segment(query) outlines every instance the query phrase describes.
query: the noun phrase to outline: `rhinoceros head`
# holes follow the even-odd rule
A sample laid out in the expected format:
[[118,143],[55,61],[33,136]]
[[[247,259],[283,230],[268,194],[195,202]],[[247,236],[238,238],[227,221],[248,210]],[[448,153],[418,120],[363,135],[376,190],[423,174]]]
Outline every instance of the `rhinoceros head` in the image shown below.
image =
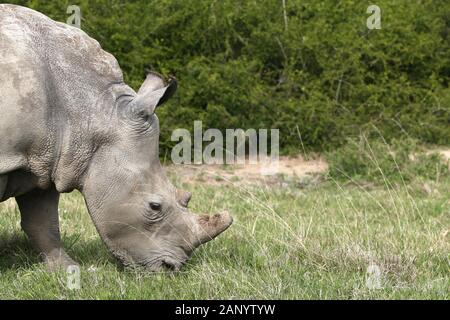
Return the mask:
[[152,270],[160,270],[166,267],[177,270],[186,262],[195,248],[217,236],[231,225],[232,219],[228,212],[209,216],[192,214],[187,209],[191,193],[174,188],[165,175],[159,159],[159,121],[154,110],[169,98],[175,92],[177,84],[174,78],[167,82],[156,73],[150,73],[137,93],[117,95],[117,120],[108,133],[108,139],[101,144],[91,161],[83,188],[83,192],[92,218],[102,238],[113,253],[126,265],[140,265]]

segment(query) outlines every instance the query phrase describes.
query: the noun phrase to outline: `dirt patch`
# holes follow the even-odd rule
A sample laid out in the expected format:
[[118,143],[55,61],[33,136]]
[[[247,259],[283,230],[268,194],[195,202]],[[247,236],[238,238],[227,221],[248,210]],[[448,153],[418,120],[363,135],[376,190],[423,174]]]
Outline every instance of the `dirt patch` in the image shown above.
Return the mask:
[[[278,166],[268,166],[264,164],[228,165],[170,165],[165,168],[171,176],[175,178],[178,182],[191,184],[200,183],[209,185],[232,184],[252,184],[281,185],[293,183],[299,186],[307,185],[319,181],[328,168],[328,164],[321,155],[311,159],[305,159],[301,156],[279,158]],[[431,149],[430,152],[437,152],[443,155],[445,159],[450,160],[450,149]]]
[[440,150],[438,151],[441,155],[442,153],[442,155],[445,159],[450,160],[450,150]]
[[323,173],[328,169],[328,165],[324,159],[320,157],[310,160],[306,160],[300,156],[294,157],[280,157],[278,165],[255,164],[235,165],[172,165],[165,167],[169,174],[174,176],[182,183],[195,183],[200,182],[212,185],[231,183],[252,183],[277,184],[286,180],[290,181],[293,180],[300,181],[309,180]]
[[450,169],[450,149],[442,148],[438,148],[434,149],[430,149],[427,153],[428,154],[437,153],[441,155],[445,161],[447,161],[449,169]]

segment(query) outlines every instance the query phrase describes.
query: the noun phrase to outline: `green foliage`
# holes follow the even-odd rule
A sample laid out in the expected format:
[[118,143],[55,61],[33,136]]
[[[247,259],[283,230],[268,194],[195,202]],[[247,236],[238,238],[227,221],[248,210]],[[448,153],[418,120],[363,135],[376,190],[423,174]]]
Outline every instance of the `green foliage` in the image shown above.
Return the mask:
[[[295,153],[301,150],[301,141],[307,149],[329,149],[341,145],[347,137],[354,137],[376,125],[388,140],[408,134],[422,142],[448,145],[450,137],[450,2],[446,0],[408,1],[376,1],[381,10],[382,30],[369,30],[366,25],[368,1],[344,1],[286,0],[287,29],[284,22],[282,0],[239,1],[231,0],[214,1],[210,0],[162,0],[158,1],[78,0],[69,3],[80,5],[83,14],[82,29],[100,42],[105,49],[115,55],[124,70],[126,82],[137,89],[144,78],[146,68],[151,67],[163,73],[176,75],[181,85],[178,93],[171,103],[158,111],[162,124],[161,146],[165,149],[171,147],[170,132],[176,128],[192,128],[194,120],[204,120],[204,128],[281,128],[281,149],[286,153]],[[60,21],[66,21],[68,1],[17,0],[16,2],[38,10]]]
[[438,181],[443,178],[448,178],[450,174],[448,161],[445,161],[439,153],[428,153],[418,145],[417,140],[411,139],[393,139],[391,145],[381,139],[370,141],[363,135],[358,139],[348,139],[346,144],[342,147],[327,154],[327,159],[330,165],[329,174],[334,179],[348,179],[369,181],[386,184],[390,184],[395,183],[399,184],[409,182],[418,179]]

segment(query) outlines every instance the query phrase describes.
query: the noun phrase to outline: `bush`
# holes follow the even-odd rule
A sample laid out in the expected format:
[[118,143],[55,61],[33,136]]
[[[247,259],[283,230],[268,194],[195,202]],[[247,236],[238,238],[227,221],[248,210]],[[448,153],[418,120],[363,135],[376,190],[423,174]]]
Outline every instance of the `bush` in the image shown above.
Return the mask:
[[387,144],[385,140],[381,139],[369,141],[366,136],[360,136],[360,139],[348,139],[346,144],[342,147],[326,154],[329,165],[329,174],[332,179],[343,180],[367,181],[385,184],[410,182],[415,179],[421,179],[439,181],[442,177],[450,177],[449,164],[439,153],[431,153],[420,147],[417,140],[411,139],[393,139],[391,144]]
[[[366,25],[368,1],[346,1],[286,0],[287,29],[285,25],[281,0],[242,1],[228,0],[218,1],[192,0],[188,1],[168,0],[153,1],[80,0],[70,2],[80,6],[83,14],[82,29],[100,42],[105,49],[115,55],[122,66],[127,83],[137,89],[145,77],[144,70],[151,67],[163,73],[176,75],[180,82],[179,92],[170,104],[158,110],[162,125],[161,147],[166,150],[171,147],[170,134],[174,128],[192,128],[194,120],[204,120],[204,128],[281,128],[280,142],[283,153],[297,153],[301,148],[300,134],[304,145],[309,150],[332,149],[342,145],[347,137],[353,137],[375,125],[387,140],[409,135],[424,143],[449,144],[450,137],[450,2],[446,0],[414,1],[398,1],[380,0],[376,2],[381,9],[382,30],[368,30]],[[13,1],[38,10],[60,21],[66,21],[68,1],[17,0]]]

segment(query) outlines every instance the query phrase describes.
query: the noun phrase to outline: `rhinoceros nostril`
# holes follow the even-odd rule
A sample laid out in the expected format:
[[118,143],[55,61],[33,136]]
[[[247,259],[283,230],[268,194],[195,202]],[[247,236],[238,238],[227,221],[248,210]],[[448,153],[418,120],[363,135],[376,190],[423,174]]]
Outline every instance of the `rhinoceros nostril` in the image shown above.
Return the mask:
[[163,261],[162,264],[162,266],[166,269],[170,271],[175,271],[176,269],[174,265],[165,261]]
[[183,267],[184,263],[173,260],[163,260],[162,262],[162,266],[167,270],[173,272],[178,272]]

